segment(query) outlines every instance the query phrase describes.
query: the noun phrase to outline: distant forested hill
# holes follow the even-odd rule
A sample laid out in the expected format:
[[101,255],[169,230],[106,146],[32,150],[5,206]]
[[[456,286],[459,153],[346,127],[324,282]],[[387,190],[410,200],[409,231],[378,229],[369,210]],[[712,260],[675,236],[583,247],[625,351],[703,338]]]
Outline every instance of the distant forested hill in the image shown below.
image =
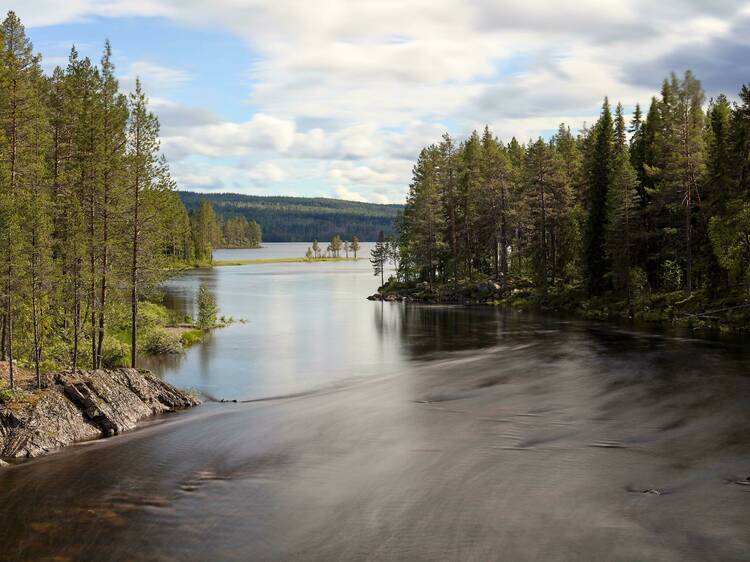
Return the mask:
[[212,203],[218,215],[225,219],[235,216],[244,216],[248,221],[254,220],[261,225],[263,241],[272,242],[310,241],[314,239],[327,241],[337,234],[348,240],[355,235],[362,241],[375,241],[381,229],[387,234],[393,232],[394,221],[402,206],[365,203],[325,198],[311,198],[276,196],[253,196],[230,193],[217,193],[209,194],[181,191],[179,195],[187,208],[192,211],[197,209],[201,200],[206,199]]

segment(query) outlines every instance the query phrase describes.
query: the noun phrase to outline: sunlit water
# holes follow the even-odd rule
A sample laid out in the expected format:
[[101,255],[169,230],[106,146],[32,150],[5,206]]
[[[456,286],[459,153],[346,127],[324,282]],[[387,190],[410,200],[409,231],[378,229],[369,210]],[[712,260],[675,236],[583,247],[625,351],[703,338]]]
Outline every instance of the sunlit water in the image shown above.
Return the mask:
[[[168,303],[192,314],[197,290],[204,283],[216,296],[222,313],[247,320],[218,331],[183,356],[151,364],[172,383],[198,388],[210,399],[204,406],[149,422],[127,435],[74,447],[59,454],[0,471],[0,559],[141,560],[748,560],[750,543],[750,359],[746,341],[714,340],[512,313],[492,307],[421,306],[365,301],[378,285],[366,260],[354,263],[280,264],[228,267],[190,272],[168,284]],[[303,255],[307,245],[268,245],[267,249],[226,253],[219,258]],[[240,403],[212,403],[211,398],[238,399]]]
[[[403,353],[395,340],[382,337],[383,323],[391,321],[389,314],[378,309],[363,297],[375,292],[381,281],[374,276],[368,258],[355,262],[290,263],[231,266],[193,271],[169,282],[166,287],[166,302],[172,309],[195,316],[197,290],[203,286],[216,296],[221,315],[231,316],[235,320],[229,327],[213,332],[204,343],[190,350],[186,354],[147,359],[144,364],[178,386],[194,388],[211,397],[230,399],[254,399],[295,393],[318,388],[346,379],[358,378],[390,372],[402,365]],[[218,250],[215,255],[216,259],[303,257],[310,244],[290,243],[274,243],[257,250]],[[372,245],[363,243],[358,256],[367,258]]]

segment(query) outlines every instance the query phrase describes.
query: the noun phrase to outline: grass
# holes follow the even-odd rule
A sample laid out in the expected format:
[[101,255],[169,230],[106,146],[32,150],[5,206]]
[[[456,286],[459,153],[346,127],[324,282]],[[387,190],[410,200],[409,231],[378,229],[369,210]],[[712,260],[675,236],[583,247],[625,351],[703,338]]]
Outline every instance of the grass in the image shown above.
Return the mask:
[[294,257],[288,258],[263,258],[251,259],[229,260],[215,260],[212,266],[230,266],[253,265],[281,263],[335,262],[360,260],[365,258],[360,257],[356,258],[337,257],[329,258],[314,258],[310,259],[303,257],[298,258]]

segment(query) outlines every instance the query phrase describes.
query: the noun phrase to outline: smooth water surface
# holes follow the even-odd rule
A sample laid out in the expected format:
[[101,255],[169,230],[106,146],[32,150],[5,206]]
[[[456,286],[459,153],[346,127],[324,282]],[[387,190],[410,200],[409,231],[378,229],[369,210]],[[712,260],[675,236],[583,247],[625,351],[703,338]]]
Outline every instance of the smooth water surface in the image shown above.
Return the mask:
[[[166,287],[166,302],[172,309],[194,316],[198,289],[202,285],[216,296],[221,315],[232,316],[236,321],[226,328],[213,332],[204,343],[189,350],[186,354],[147,359],[144,364],[178,386],[194,388],[211,397],[227,399],[255,399],[296,393],[323,387],[342,380],[382,374],[402,366],[403,353],[392,339],[382,337],[381,321],[387,321],[387,314],[373,315],[374,305],[363,297],[375,292],[381,281],[373,275],[368,258],[360,261],[264,264],[243,266],[228,266],[193,271],[169,282]],[[302,257],[310,244],[290,243],[272,243],[259,250],[218,250],[215,259],[244,259],[248,257]],[[363,243],[359,255],[368,257],[372,244]]]
[[[378,283],[364,262],[229,267],[191,272],[169,284],[168,296],[174,307],[191,311],[197,289],[203,282],[216,294],[222,312],[249,320],[219,331],[179,359],[161,362],[158,369],[169,381],[240,403],[209,402],[193,410],[160,418],[127,435],[83,445],[0,472],[0,560],[478,560],[747,560],[750,548],[750,352],[743,341],[713,341],[516,314],[491,307],[420,306],[365,301]],[[271,244],[266,251],[299,251]]]

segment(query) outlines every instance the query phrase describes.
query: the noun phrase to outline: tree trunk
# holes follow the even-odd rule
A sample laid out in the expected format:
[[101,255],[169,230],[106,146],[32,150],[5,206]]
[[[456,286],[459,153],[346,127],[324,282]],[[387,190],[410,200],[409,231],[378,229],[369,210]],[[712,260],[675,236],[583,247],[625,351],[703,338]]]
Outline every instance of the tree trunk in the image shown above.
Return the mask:
[[12,304],[12,292],[11,287],[12,267],[9,267],[8,272],[6,303],[7,329],[7,355],[8,359],[10,386],[12,390],[15,386],[13,348],[13,327]]
[[138,302],[138,263],[139,241],[139,224],[140,180],[136,175],[134,194],[134,207],[133,224],[132,243],[133,247],[131,269],[131,367],[136,369],[137,361],[137,324]]
[[72,372],[76,373],[78,365],[78,346],[79,340],[80,318],[81,307],[80,298],[80,282],[79,278],[80,274],[80,258],[76,256],[75,261],[73,276],[74,302],[73,305],[73,328],[74,332],[73,345],[72,368]]

